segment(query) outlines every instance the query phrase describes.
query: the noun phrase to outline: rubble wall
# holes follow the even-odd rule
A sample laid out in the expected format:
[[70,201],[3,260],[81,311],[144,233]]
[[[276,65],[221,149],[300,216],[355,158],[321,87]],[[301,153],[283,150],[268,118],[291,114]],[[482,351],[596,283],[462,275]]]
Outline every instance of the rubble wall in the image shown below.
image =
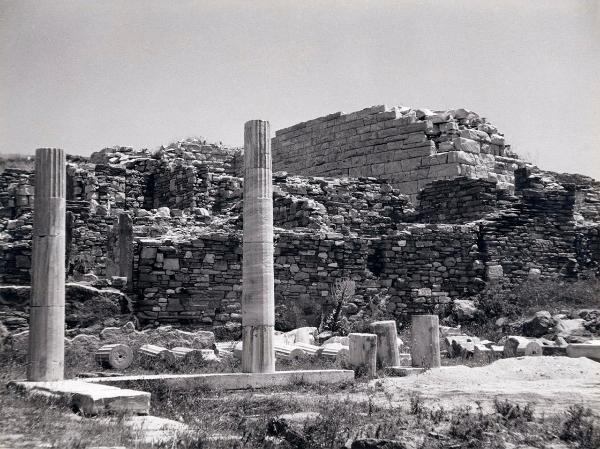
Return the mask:
[[499,189],[495,181],[461,177],[450,181],[446,180],[435,181],[424,188],[419,194],[418,221],[430,223],[463,223],[481,219],[492,213],[503,210],[517,202],[517,198],[511,195],[505,189]]
[[33,176],[30,171],[8,167],[0,175],[0,218],[13,219],[29,211],[33,208],[34,193],[33,182]]
[[419,190],[434,181],[464,176],[498,181],[502,187],[510,191],[514,184],[513,172],[520,162],[514,156],[504,138],[495,127],[471,112],[464,110],[437,112],[380,106],[376,106],[348,114],[339,112],[305,122],[277,131],[272,141],[273,169],[309,176],[323,176],[378,177],[390,180],[393,185],[415,200]]
[[[382,293],[390,296],[388,311],[399,316],[410,313],[436,311],[450,303],[450,297],[466,293],[477,274],[477,228],[472,226],[407,225],[398,236],[382,238],[350,238],[337,233],[318,235],[311,233],[285,232],[277,233],[274,259],[276,306],[279,321],[288,322],[318,324],[323,303],[328,297],[332,284],[336,279],[351,278],[357,283],[356,312],[368,304],[369,294]],[[139,239],[135,257],[135,287],[141,296],[136,305],[138,317],[144,321],[173,322],[192,322],[208,325],[224,324],[228,321],[240,321],[242,248],[239,234],[205,234],[192,241],[180,242],[145,239]]]
[[[90,203],[83,201],[67,201],[67,214],[66,271],[67,277],[92,273],[99,277],[106,276],[107,259],[109,255],[109,237],[117,219],[114,215],[108,215],[102,210],[100,214],[90,208]],[[0,241],[0,284],[7,284],[28,285],[31,281],[30,271],[31,265],[31,235],[33,227],[33,214],[29,212],[10,222],[9,226],[6,231],[10,239]]]

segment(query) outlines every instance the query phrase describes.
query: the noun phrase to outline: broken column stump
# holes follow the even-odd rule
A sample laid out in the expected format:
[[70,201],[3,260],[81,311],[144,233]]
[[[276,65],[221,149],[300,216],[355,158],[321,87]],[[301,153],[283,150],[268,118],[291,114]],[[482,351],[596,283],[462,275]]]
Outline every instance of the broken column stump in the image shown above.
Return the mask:
[[370,326],[373,334],[377,335],[377,363],[379,367],[392,366],[396,366],[400,365],[399,353],[397,341],[397,332],[396,323],[393,319],[388,321],[379,321],[371,323]]
[[325,359],[342,362],[347,362],[349,358],[349,347],[338,343],[331,343],[321,346],[317,351],[317,356]]
[[28,381],[58,381],[64,378],[65,285],[66,200],[66,162],[64,150],[55,148],[42,148],[36,150],[34,216],[32,239],[32,282],[30,310],[27,376]]
[[149,344],[145,344],[140,347],[138,351],[140,357],[140,361],[143,365],[150,366],[155,366],[157,363],[162,364],[169,366],[174,364],[176,360],[175,354],[168,349],[160,346]]
[[202,364],[208,362],[213,362],[220,361],[220,359],[217,355],[214,350],[210,349],[197,349],[185,347],[175,347],[170,350],[174,355],[176,359],[182,360],[184,364]]
[[128,368],[133,363],[133,352],[129,346],[122,344],[110,344],[100,347],[95,354],[95,359],[102,367],[107,368],[120,370]]
[[439,319],[437,315],[412,315],[411,338],[411,355],[413,367],[433,368],[437,368],[441,366],[439,334]]
[[274,347],[275,354],[277,359],[290,360],[296,360],[300,358],[305,354],[303,350],[295,346],[279,344],[275,344]]
[[352,368],[357,372],[363,371],[369,377],[376,377],[377,361],[377,337],[375,334],[357,333],[352,333],[348,335],[349,339],[349,361]]
[[542,346],[536,341],[520,336],[509,336],[504,345],[504,357],[535,356],[542,356]]

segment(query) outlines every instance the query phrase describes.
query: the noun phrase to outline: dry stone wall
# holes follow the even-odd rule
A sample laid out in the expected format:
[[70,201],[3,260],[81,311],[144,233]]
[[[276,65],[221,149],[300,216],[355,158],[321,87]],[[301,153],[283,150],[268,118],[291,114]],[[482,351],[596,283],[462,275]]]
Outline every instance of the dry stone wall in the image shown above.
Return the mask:
[[[321,234],[287,231],[276,232],[274,264],[276,281],[275,288],[278,322],[291,325],[318,324],[323,303],[328,299],[333,282],[337,279],[351,278],[358,284],[353,309],[355,313],[368,305],[368,299],[378,292],[389,296],[388,313],[400,316],[420,312],[443,311],[452,298],[473,290],[474,278],[481,274],[477,269],[477,228],[472,226],[427,225],[407,225],[397,235],[380,238],[349,237],[335,232]],[[145,322],[185,322],[208,325],[220,325],[241,320],[242,260],[241,235],[236,232],[230,234],[216,233],[198,236],[190,241],[139,239],[135,257],[136,289],[143,298],[137,302],[137,316]]]
[[33,208],[33,197],[34,193],[32,176],[29,171],[15,168],[8,168],[0,175],[0,217],[11,219],[15,218],[25,213]]
[[348,114],[339,112],[305,122],[277,131],[272,141],[273,161],[273,170],[285,170],[291,173],[312,176],[378,177],[390,180],[393,185],[414,200],[419,190],[436,180],[451,179],[462,176],[498,181],[501,187],[512,190],[514,184],[513,171],[521,163],[512,152],[503,135],[496,128],[474,113],[463,109],[448,111],[434,111],[395,107],[376,106]]
[[488,215],[505,209],[517,202],[517,198],[510,194],[506,190],[498,188],[497,182],[479,179],[461,177],[453,180],[442,180],[433,182],[420,191],[418,195],[419,202],[418,215],[418,221],[433,223],[463,223],[482,219]]

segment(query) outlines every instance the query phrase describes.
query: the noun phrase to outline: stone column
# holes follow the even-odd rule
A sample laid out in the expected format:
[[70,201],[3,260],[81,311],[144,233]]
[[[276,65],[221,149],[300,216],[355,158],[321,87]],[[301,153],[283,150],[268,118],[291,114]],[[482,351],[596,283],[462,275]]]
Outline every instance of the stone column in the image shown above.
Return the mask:
[[126,213],[120,213],[118,220],[119,233],[118,237],[119,253],[118,257],[119,263],[119,276],[127,278],[126,291],[133,291],[133,222],[131,217]]
[[32,239],[32,282],[29,327],[29,345],[27,377],[31,381],[55,381],[62,380],[64,375],[64,337],[65,315],[65,250],[66,228],[65,171],[66,163],[64,150],[43,148],[36,151],[35,178],[34,221]]
[[375,334],[357,333],[351,333],[347,336],[349,337],[349,360],[350,364],[354,370],[363,369],[365,375],[372,378],[376,377],[377,361],[377,337]]
[[378,366],[382,367],[391,366],[399,366],[400,362],[396,322],[393,319],[388,321],[379,321],[371,323],[370,327],[374,335],[377,335],[377,358]]
[[439,333],[439,319],[437,315],[412,315],[411,342],[411,351],[412,367],[434,368],[441,367]]
[[242,307],[243,346],[242,359],[242,368],[243,372],[262,373],[270,373],[275,371],[275,359],[273,342],[274,328],[273,212],[272,201],[272,174],[270,128],[269,121],[253,120],[245,123],[244,138],[244,196],[243,219],[243,284]]

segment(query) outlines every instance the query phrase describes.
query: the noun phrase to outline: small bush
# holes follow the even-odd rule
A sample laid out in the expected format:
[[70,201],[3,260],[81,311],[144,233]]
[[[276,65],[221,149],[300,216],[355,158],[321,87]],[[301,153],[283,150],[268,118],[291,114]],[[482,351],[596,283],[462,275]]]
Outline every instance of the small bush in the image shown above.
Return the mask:
[[480,405],[477,411],[473,412],[470,406],[456,409],[451,419],[449,434],[457,439],[469,442],[472,447],[482,447],[479,443],[485,439],[487,433],[495,429],[499,425],[493,415],[485,415]]
[[517,403],[512,403],[507,400],[501,401],[497,398],[494,401],[494,405],[496,412],[502,416],[506,421],[511,421],[516,420],[525,421],[529,422],[533,420],[534,410],[532,404],[527,404],[523,407]]
[[340,329],[343,316],[342,314],[344,306],[355,296],[356,286],[354,281],[345,277],[344,279],[337,279],[331,288],[328,302],[323,309],[319,331],[328,330],[334,332],[338,332]]
[[578,405],[573,405],[567,411],[567,418],[563,423],[560,438],[565,441],[577,443],[580,449],[596,449],[600,447],[600,429],[596,427],[593,421],[593,413],[591,409]]

